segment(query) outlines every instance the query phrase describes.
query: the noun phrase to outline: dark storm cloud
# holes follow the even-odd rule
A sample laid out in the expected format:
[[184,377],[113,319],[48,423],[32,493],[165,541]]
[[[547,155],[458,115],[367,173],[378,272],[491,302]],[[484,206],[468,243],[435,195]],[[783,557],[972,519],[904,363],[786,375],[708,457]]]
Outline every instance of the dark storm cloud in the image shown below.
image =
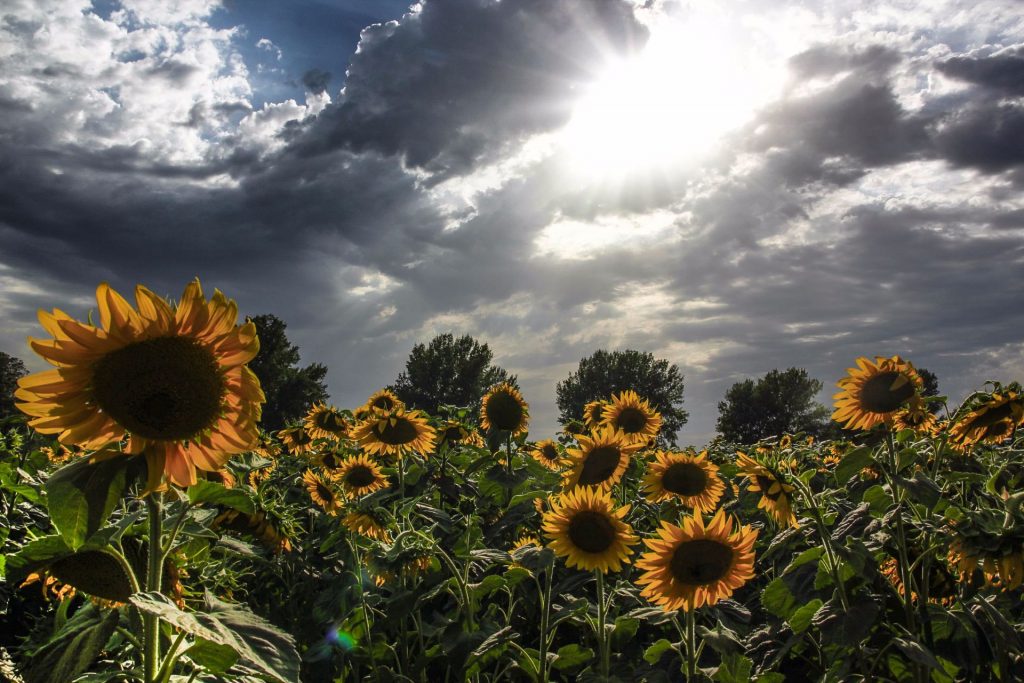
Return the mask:
[[347,70],[343,100],[323,113],[296,146],[305,156],[343,147],[403,155],[408,165],[444,175],[466,173],[482,160],[491,159],[525,136],[559,127],[569,119],[574,89],[593,78],[609,58],[637,48],[644,42],[646,31],[635,21],[630,6],[618,0],[524,0],[517,2],[482,2],[478,0],[451,0],[426,3],[419,13],[405,16],[402,21],[375,25],[364,30],[359,47]]
[[308,90],[316,94],[320,94],[326,91],[328,85],[331,79],[331,73],[315,68],[306,71],[302,77],[302,83]]
[[986,57],[972,56],[953,57],[938,63],[937,67],[940,72],[950,77],[985,87],[1009,95],[1024,95],[1024,46],[1016,46]]

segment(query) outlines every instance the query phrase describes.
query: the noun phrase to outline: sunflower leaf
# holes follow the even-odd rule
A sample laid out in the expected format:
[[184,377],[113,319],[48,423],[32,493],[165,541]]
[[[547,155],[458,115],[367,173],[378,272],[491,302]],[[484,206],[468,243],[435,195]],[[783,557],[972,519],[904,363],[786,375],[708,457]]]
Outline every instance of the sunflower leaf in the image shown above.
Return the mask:
[[584,663],[593,659],[594,655],[594,651],[589,648],[583,647],[577,644],[569,644],[559,648],[556,653],[557,656],[552,663],[552,667],[560,671],[577,667]]
[[836,467],[835,474],[837,482],[847,482],[861,470],[874,462],[872,455],[871,449],[866,447],[861,447],[848,452]]
[[762,592],[761,599],[762,605],[765,609],[776,616],[785,619],[789,617],[793,612],[796,604],[796,600],[786,583],[780,578],[775,578]]
[[817,546],[808,549],[802,552],[793,560],[789,564],[782,574],[788,574],[801,566],[818,560],[824,553],[824,546]]
[[814,599],[802,606],[793,613],[787,621],[794,633],[799,634],[804,632],[810,625],[813,617],[821,607],[823,603],[821,599]]
[[29,683],[64,683],[73,679],[88,668],[100,653],[115,630],[119,619],[118,610],[102,610],[86,602],[46,643],[31,655],[31,668],[25,673]]
[[47,506],[52,521],[66,543],[73,550],[77,550],[102,527],[124,493],[126,478],[125,472],[130,458],[118,457],[93,463],[87,457],[77,460],[55,472],[46,482]]
[[189,502],[194,505],[202,504],[221,505],[250,515],[255,513],[255,507],[251,495],[242,488],[227,488],[218,482],[201,480],[188,488]]
[[665,652],[673,649],[674,645],[668,639],[662,638],[645,649],[643,657],[646,662],[652,665],[656,664],[661,659]]

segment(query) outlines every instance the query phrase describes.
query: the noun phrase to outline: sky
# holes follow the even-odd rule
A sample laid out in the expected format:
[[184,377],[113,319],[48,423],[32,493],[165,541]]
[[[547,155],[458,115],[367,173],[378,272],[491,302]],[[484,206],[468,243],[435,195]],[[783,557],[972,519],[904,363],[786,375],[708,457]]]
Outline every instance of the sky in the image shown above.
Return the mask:
[[35,311],[57,307],[84,318],[100,281],[128,294],[137,282],[174,298],[193,277],[235,299],[244,315],[272,313],[285,320],[304,362],[324,362],[333,403],[352,408],[398,376],[413,345],[444,332],[469,333],[495,350],[495,362],[516,375],[532,414],[531,438],[547,438],[558,428],[554,386],[596,349],[641,349],[680,366],[690,418],[679,441],[699,445],[713,437],[718,403],[731,383],[795,365],[824,382],[823,403],[858,356],[899,354],[938,374],[941,390],[956,401],[987,380],[1024,380],[1024,15],[1021,2],[982,0],[893,1],[426,0],[414,5],[388,0],[5,0],[0,6],[0,348],[40,370],[24,339],[43,335]]

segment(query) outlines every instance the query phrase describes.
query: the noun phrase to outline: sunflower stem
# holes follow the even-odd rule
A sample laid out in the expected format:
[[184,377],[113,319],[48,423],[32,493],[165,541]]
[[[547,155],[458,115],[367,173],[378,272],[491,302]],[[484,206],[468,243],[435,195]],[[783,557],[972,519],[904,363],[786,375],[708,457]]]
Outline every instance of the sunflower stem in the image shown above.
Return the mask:
[[696,610],[691,608],[686,610],[686,626],[687,648],[687,665],[686,680],[689,682],[696,680],[697,659],[696,642]]
[[540,683],[547,683],[547,653],[552,589],[553,585],[554,556],[553,553],[545,572],[545,586],[542,594],[539,652]]
[[[159,593],[161,589],[162,567],[162,492],[152,492],[145,498],[149,520],[148,559],[146,582],[146,591]],[[158,683],[160,656],[159,629],[159,618],[156,614],[147,613],[143,614],[144,631],[144,672],[146,683]]]
[[849,598],[846,592],[845,585],[839,572],[838,556],[832,544],[831,535],[825,524],[824,517],[811,489],[798,477],[794,477],[793,481],[810,509],[825,551],[831,575],[836,585],[843,609],[848,611],[850,607]]
[[601,570],[595,570],[597,582],[598,604],[598,640],[601,662],[601,673],[606,679],[609,675],[610,669],[610,661],[609,644],[606,631],[607,605],[605,601],[605,594],[604,575]]
[[355,568],[352,573],[359,587],[359,596],[365,625],[366,633],[367,649],[369,653],[372,668],[374,672],[375,680],[380,681],[380,675],[378,670],[373,646],[372,631],[372,623],[370,617],[370,613],[366,601],[362,578],[362,563],[358,548],[358,542],[353,539],[351,534],[348,539],[350,548],[352,552],[355,564]]

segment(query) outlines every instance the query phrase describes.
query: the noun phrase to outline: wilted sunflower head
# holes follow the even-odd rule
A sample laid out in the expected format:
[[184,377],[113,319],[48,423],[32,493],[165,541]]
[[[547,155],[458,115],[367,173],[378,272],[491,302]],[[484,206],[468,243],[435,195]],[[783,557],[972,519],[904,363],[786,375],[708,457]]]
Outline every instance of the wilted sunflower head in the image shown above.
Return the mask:
[[555,441],[550,439],[538,441],[530,451],[530,455],[537,461],[549,469],[557,471],[560,467],[562,456]]
[[189,284],[176,307],[141,285],[136,287],[136,309],[104,282],[96,290],[101,325],[96,326],[76,321],[60,310],[38,312],[40,321],[52,340],[30,340],[30,346],[56,369],[21,378],[15,395],[18,407],[32,418],[28,423],[42,434],[56,434],[61,443],[96,450],[129,437],[126,454],[145,454],[149,468],[149,491],[159,488],[163,474],[172,483],[186,487],[196,482],[196,469],[211,471],[221,468],[231,455],[249,450],[255,444],[264,396],[258,379],[246,365],[260,349],[253,322],[237,326],[237,306],[217,290],[208,302],[197,279]]
[[283,429],[277,432],[277,436],[285,446],[289,452],[296,455],[305,453],[311,450],[313,444],[314,438],[304,426],[300,425],[296,425],[291,427]]
[[313,406],[307,414],[305,420],[304,425],[311,438],[338,439],[348,436],[349,425],[345,415],[338,409],[322,402]]
[[922,435],[935,434],[937,426],[937,417],[927,409],[927,405],[921,397],[915,396],[903,408],[894,414],[892,425],[893,430],[898,431],[910,429]]
[[372,412],[368,418],[353,429],[353,437],[368,454],[402,457],[409,453],[418,452],[426,458],[435,450],[436,431],[418,411],[409,412],[400,407],[388,412],[380,411]]
[[269,519],[266,510],[257,510],[251,514],[232,509],[221,510],[210,527],[216,529],[221,529],[255,537],[266,547],[276,553],[292,550],[288,533]]
[[386,388],[378,391],[369,397],[366,402],[362,407],[360,412],[365,416],[370,415],[377,411],[390,412],[399,409],[404,409],[405,405],[393,392]]
[[622,520],[629,510],[629,505],[614,509],[609,491],[589,488],[578,488],[561,495],[552,501],[552,509],[542,516],[542,529],[550,540],[548,545],[557,556],[565,557],[567,566],[587,570],[595,570],[605,573],[609,571],[619,571],[632,552],[629,546],[634,545],[638,540],[630,526]]
[[999,389],[993,393],[976,398],[972,405],[973,409],[963,417],[956,421],[949,432],[950,442],[960,450],[965,450],[970,446],[977,443],[999,443],[1009,438],[1024,421],[1024,398],[1021,394],[1018,385],[1014,384],[1005,390]]
[[662,423],[661,415],[651,407],[648,401],[640,397],[635,391],[628,390],[612,396],[612,401],[603,409],[602,426],[606,428],[622,431],[627,441],[632,444],[644,445],[656,438]]
[[384,520],[375,514],[365,510],[356,510],[348,513],[342,518],[342,524],[352,532],[366,537],[384,542],[391,542],[391,535]]
[[645,572],[636,581],[643,589],[640,594],[667,611],[679,609],[689,611],[731,596],[733,592],[754,576],[754,543],[758,534],[751,527],[738,525],[720,509],[706,527],[699,512],[684,518],[682,528],[663,521],[657,537],[644,540],[649,550],[638,559],[636,566]]
[[328,514],[333,516],[337,514],[342,504],[341,498],[331,482],[324,476],[311,470],[306,470],[303,476],[303,480],[313,502],[320,506]]
[[707,451],[703,451],[699,454],[691,453],[657,451],[642,482],[642,487],[648,500],[654,503],[673,498],[703,514],[712,512],[725,491],[724,484],[717,474],[719,468],[707,458]]
[[438,446],[445,444],[451,446],[460,445],[464,445],[476,447],[483,447],[484,443],[482,438],[477,430],[456,420],[447,420],[438,432],[439,433]]
[[792,506],[793,493],[795,486],[789,482],[789,476],[784,467],[779,467],[777,462],[773,462],[769,456],[760,454],[754,457],[749,456],[742,452],[737,452],[737,464],[741,475],[747,478],[750,492],[761,492],[762,496],[758,504],[758,509],[764,509],[775,522],[782,526],[799,527]]
[[563,487],[567,490],[579,486],[596,486],[609,488],[620,481],[628,468],[633,454],[641,448],[641,444],[631,443],[622,432],[608,427],[587,437],[582,435],[577,436],[578,448],[567,449],[564,463],[568,468],[563,477]]
[[386,488],[390,485],[388,480],[381,471],[377,463],[363,453],[345,459],[341,464],[335,475],[336,481],[341,485],[343,490],[347,495],[357,497],[364,495]]
[[518,390],[511,383],[505,382],[492,387],[483,398],[480,414],[481,429],[488,431],[493,429],[511,432],[513,437],[526,433],[529,421],[529,412],[528,405]]
[[877,357],[874,362],[864,357],[856,359],[858,367],[847,369],[848,375],[836,383],[843,390],[835,395],[835,410],[831,417],[848,429],[868,430],[879,424],[890,424],[895,414],[912,398],[918,395],[923,386],[923,381],[911,364],[897,356],[889,358]]
[[583,412],[584,426],[591,431],[598,429],[602,423],[604,415],[604,411],[608,404],[607,401],[598,399],[588,402],[585,406]]
[[951,567],[963,582],[973,582],[975,570],[980,569],[986,584],[997,585],[1005,591],[1018,589],[1024,582],[1024,528],[1019,509],[1002,520],[999,509],[980,508],[968,512],[965,518],[958,521],[954,528],[949,548],[948,560]]

